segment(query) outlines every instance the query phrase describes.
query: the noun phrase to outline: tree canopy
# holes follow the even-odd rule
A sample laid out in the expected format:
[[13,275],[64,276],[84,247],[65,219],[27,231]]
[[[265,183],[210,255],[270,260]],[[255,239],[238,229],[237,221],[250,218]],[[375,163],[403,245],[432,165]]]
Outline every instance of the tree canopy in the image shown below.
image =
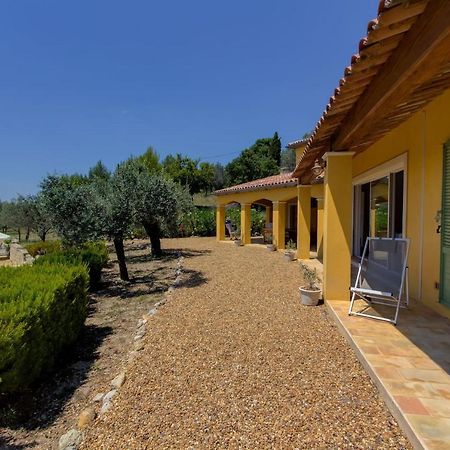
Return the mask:
[[178,153],[175,155],[169,155],[163,160],[162,164],[164,172],[174,181],[178,183],[190,192],[191,195],[201,192],[209,193],[213,190],[214,186],[215,169],[213,164],[206,162],[201,162]]
[[273,175],[278,174],[280,169],[281,147],[281,141],[276,131],[272,138],[258,139],[251,147],[244,149],[240,155],[229,163],[225,169],[227,176],[227,185],[234,185]]

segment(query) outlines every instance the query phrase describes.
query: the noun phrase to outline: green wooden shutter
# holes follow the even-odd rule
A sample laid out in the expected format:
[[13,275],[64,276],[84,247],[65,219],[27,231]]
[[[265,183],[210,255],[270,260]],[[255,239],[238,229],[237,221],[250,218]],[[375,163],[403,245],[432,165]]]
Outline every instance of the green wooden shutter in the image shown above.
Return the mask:
[[445,305],[450,307],[450,141],[444,145],[443,158],[443,174],[442,193],[441,228],[441,259],[440,294],[440,302]]

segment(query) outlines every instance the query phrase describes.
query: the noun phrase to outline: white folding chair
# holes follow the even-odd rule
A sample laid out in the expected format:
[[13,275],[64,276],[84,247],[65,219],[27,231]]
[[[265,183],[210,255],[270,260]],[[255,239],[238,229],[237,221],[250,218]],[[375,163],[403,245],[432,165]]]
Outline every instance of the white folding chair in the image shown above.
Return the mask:
[[[348,315],[363,316],[396,324],[400,307],[407,307],[409,303],[408,268],[407,263],[410,240],[402,238],[379,238],[367,237],[355,284],[350,290],[352,294]],[[395,314],[393,319],[375,315],[365,312],[373,303],[395,307]],[[353,311],[356,298],[366,301],[365,309],[358,311]]]

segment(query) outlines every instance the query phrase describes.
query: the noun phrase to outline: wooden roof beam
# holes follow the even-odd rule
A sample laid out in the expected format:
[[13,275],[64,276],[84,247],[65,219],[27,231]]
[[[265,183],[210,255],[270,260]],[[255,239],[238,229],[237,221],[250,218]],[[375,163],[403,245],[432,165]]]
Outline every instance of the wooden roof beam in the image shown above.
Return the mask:
[[440,44],[450,36],[450,0],[431,0],[427,8],[404,38],[389,60],[381,69],[378,75],[367,89],[364,94],[347,116],[334,140],[334,149],[346,149],[351,147],[352,142],[356,141],[358,136],[363,137],[374,123],[375,118],[381,117],[388,112],[391,107],[399,103],[409,95],[414,88],[426,81],[430,74],[426,67],[420,66]]

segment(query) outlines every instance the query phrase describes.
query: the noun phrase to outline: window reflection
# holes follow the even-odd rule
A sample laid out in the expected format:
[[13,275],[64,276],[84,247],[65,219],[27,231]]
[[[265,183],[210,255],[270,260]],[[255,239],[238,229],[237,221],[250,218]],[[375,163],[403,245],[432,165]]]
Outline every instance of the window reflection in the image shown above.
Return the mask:
[[370,184],[370,197],[371,195],[370,204],[370,233],[372,237],[388,237],[389,223],[389,178],[388,176],[372,181]]

